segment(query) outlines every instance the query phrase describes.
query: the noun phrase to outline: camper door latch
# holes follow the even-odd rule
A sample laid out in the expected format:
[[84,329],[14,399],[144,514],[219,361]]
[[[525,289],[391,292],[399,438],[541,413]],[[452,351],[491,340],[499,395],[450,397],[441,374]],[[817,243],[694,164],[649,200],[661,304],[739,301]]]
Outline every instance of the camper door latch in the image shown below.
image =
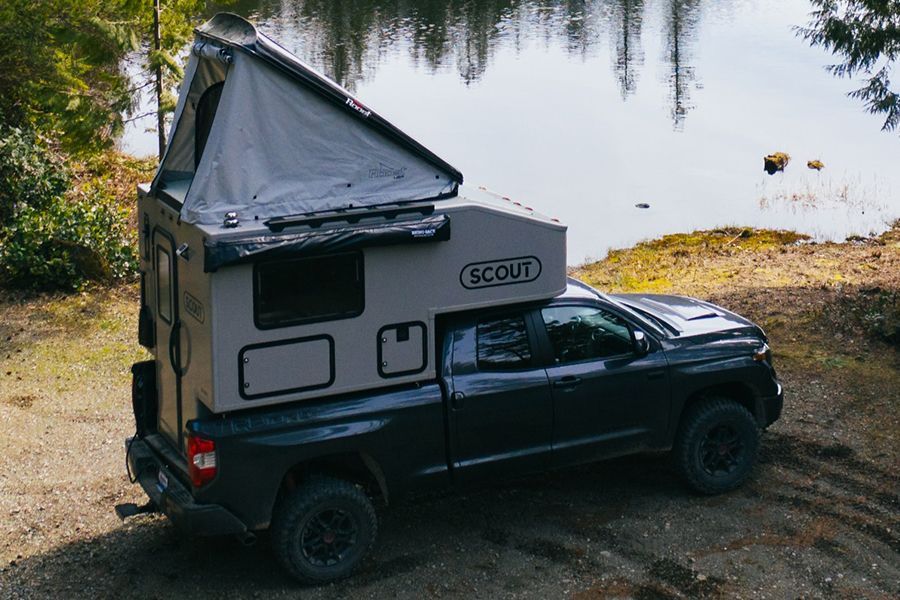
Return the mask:
[[183,243],[175,252],[177,256],[184,259],[188,261],[190,260],[190,256],[189,247],[188,243]]

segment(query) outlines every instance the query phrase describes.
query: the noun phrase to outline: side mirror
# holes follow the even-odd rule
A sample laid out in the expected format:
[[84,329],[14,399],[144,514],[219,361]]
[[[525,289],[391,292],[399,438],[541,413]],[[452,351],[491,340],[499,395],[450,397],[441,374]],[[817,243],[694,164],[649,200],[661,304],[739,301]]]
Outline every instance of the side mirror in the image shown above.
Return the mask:
[[650,344],[649,340],[644,332],[640,330],[634,330],[634,338],[635,354],[640,358],[647,356],[650,351]]

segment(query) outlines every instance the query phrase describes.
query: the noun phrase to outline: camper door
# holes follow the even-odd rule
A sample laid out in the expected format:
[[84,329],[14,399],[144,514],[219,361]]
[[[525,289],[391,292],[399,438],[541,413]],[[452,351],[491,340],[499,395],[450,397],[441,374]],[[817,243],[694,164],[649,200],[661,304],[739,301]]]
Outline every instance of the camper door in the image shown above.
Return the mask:
[[156,226],[153,231],[153,256],[155,279],[157,374],[158,398],[159,407],[158,424],[159,431],[179,450],[182,446],[182,418],[181,379],[183,375],[183,324],[180,318],[176,250],[174,238],[166,231]]

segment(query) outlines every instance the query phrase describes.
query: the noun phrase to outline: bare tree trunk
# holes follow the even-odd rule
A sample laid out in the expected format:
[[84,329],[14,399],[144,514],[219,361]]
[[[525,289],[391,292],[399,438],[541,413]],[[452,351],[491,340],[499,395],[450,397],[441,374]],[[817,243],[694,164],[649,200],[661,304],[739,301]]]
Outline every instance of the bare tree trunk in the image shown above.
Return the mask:
[[[165,128],[165,119],[160,107],[162,101],[163,91],[162,69],[161,65],[156,67],[155,81],[157,104],[157,122],[159,159],[161,162],[166,148]],[[160,9],[159,0],[154,0],[154,49],[158,52],[161,46],[160,35]]]

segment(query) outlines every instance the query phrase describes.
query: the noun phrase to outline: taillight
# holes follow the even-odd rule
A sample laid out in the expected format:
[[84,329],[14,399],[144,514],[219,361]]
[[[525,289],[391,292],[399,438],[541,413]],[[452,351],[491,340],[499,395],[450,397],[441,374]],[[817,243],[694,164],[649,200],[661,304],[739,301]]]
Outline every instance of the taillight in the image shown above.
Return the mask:
[[190,435],[187,443],[189,473],[191,481],[194,486],[200,487],[210,482],[216,475],[216,463],[215,442]]

